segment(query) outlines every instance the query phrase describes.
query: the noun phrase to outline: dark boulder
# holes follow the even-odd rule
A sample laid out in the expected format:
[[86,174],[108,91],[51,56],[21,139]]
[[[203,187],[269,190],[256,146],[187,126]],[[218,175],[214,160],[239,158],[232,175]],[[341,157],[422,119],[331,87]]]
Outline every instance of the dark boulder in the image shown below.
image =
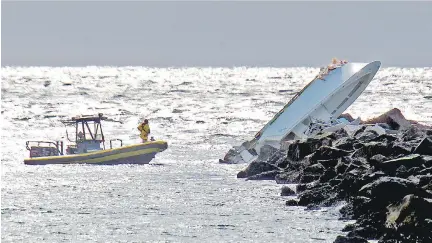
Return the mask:
[[[348,203],[342,207],[339,211],[340,215],[340,220],[352,220],[354,218],[353,215],[353,207],[352,203]],[[351,224],[350,230],[342,230],[343,232],[350,231],[351,231],[354,226],[354,225]]]
[[413,172],[413,174],[415,173],[419,175],[425,175],[432,174],[432,167],[424,168],[426,169],[416,168],[417,167],[411,169],[418,169],[418,172],[417,170]]
[[320,186],[312,189],[311,190],[307,190],[301,193],[299,197],[299,202],[297,203],[301,206],[306,206],[310,204],[318,205],[322,203],[324,200],[328,199],[333,196],[334,196],[335,192],[331,186],[327,184],[324,184]]
[[331,168],[336,168],[334,167],[338,164],[339,160],[337,159],[330,159],[328,160],[317,160],[317,163],[319,163],[324,166],[324,168],[328,169]]
[[301,174],[299,182],[302,183],[309,183],[315,181],[319,179],[321,175],[320,174],[304,173],[302,174]]
[[388,155],[397,156],[401,156],[410,154],[412,150],[412,146],[410,144],[400,143],[393,143],[390,147],[391,149],[391,153]]
[[368,160],[371,165],[377,165],[375,164],[380,163],[388,160],[389,159],[381,154],[377,154],[375,155],[374,155]]
[[355,139],[351,137],[344,137],[334,142],[333,145],[336,148],[349,151],[353,151],[355,149],[354,145],[357,143]]
[[405,130],[405,131],[401,137],[401,141],[407,142],[411,141],[412,142],[418,142],[418,143],[422,140],[425,135],[426,137],[426,131],[412,126]]
[[366,181],[368,182],[366,184],[376,180],[382,177],[387,176],[385,175],[387,174],[382,171],[374,171],[376,172],[368,173],[362,176],[362,179]]
[[281,190],[281,196],[290,196],[295,195],[295,193],[290,187],[284,186],[283,186]]
[[426,168],[431,167],[432,167],[432,156],[424,155],[423,158],[424,162],[425,160],[424,165]]
[[290,170],[292,171],[285,171],[280,173],[275,176],[275,180],[277,184],[286,184],[297,183],[300,181],[301,173],[300,171]]
[[388,211],[385,225],[388,230],[384,236],[383,240],[389,239],[394,240],[398,240],[402,242],[432,242],[432,199],[427,199],[415,196],[416,195],[408,195],[403,198],[399,204],[395,204],[387,207]]
[[387,143],[396,141],[398,138],[395,136],[388,134],[382,134],[378,136],[371,141],[380,142],[385,142]]
[[378,238],[380,234],[379,230],[372,225],[366,225],[362,226],[356,225],[353,230],[348,233],[347,236],[350,237],[359,237],[363,238],[370,239]]
[[421,188],[422,187],[424,186],[432,183],[432,175],[419,175],[418,178],[418,184]]
[[337,175],[334,169],[330,169],[326,170],[320,177],[319,180],[321,183],[330,181],[332,179],[336,177]]
[[349,137],[349,135],[346,130],[342,128],[343,129],[340,129],[336,131],[330,136],[328,137],[333,137],[334,139],[332,140],[341,140],[341,139]]
[[237,178],[247,178],[247,172],[245,171],[241,171],[237,173]]
[[[308,156],[307,156],[301,161],[290,161],[285,168],[284,171],[293,171],[291,170],[300,171],[304,169],[304,168],[310,164],[308,158]],[[288,158],[287,160],[289,160]]]
[[350,154],[350,151],[348,151],[327,146],[322,146],[312,155],[311,160],[313,161],[322,160],[337,159],[341,157],[346,156]]
[[330,184],[328,185],[335,186],[339,185],[342,181],[343,180],[338,178],[335,178],[331,179],[328,183]]
[[373,142],[363,143],[361,147],[355,151],[352,157],[356,158],[357,157],[361,157],[365,158],[369,160],[374,156],[380,154],[386,157],[395,157],[408,154],[411,152],[411,148],[407,145],[401,144],[394,144],[391,142],[383,142],[381,141],[377,142],[371,141]]
[[356,138],[360,136],[361,136],[361,134],[365,131],[366,127],[367,126],[362,126],[354,132],[353,137]]
[[346,224],[342,230],[342,232],[348,232],[353,230],[355,226],[354,224],[347,224],[347,226]]
[[[408,179],[410,177],[418,175],[424,175],[421,173],[425,170],[422,170],[422,167],[414,167],[412,168],[411,168],[404,173],[405,177],[403,178]],[[425,175],[428,174],[427,172]]]
[[360,133],[357,133],[355,136],[356,140],[362,142],[368,142],[372,141],[378,137],[379,136],[378,133],[372,130],[368,130]]
[[403,165],[405,168],[409,169],[413,167],[417,167],[421,166],[424,162],[424,161],[421,155],[416,154],[412,154],[406,156],[391,160],[386,161],[379,163],[376,164],[375,167],[384,171],[396,171],[399,167]]
[[336,173],[340,175],[344,173],[348,167],[349,166],[349,162],[348,164],[345,160],[340,159],[338,162],[338,163],[335,168]]
[[287,158],[286,151],[278,151],[265,162],[275,165],[280,168],[285,168],[280,166],[281,165],[287,160],[285,159]]
[[346,236],[340,236],[339,234],[333,243],[367,243],[369,242],[365,239],[357,236],[352,237]]
[[347,173],[339,184],[337,188],[338,189],[339,197],[342,199],[346,199],[357,195],[359,190],[365,185],[371,181],[372,181],[372,178],[365,176],[360,176],[360,173],[356,174],[354,174],[350,172],[351,173]]
[[405,195],[418,193],[423,194],[414,182],[408,180],[395,177],[382,177],[370,183],[369,183],[362,187],[359,191],[359,195],[368,197],[372,199],[376,205],[380,206],[382,205],[386,206],[390,203],[397,201],[403,198]]
[[432,155],[432,137],[425,137],[416,147],[415,146],[414,153],[425,155]]
[[392,154],[392,152],[388,146],[387,143],[383,142],[369,142],[367,143],[363,143],[361,147],[355,151],[352,155],[353,158],[360,157],[366,158],[369,159],[373,156],[379,154],[383,154],[381,155],[387,156]]
[[276,166],[282,169],[285,169],[288,165],[292,163],[292,161],[288,159],[286,155],[285,156],[280,158],[279,160],[274,163]]
[[307,167],[302,171],[305,173],[322,174],[323,174],[325,170],[325,168],[322,164],[318,163],[317,164],[311,165]]
[[246,181],[247,180],[275,180],[276,174],[277,176],[280,172],[280,170],[274,170],[272,171],[267,171],[262,173],[247,177]]
[[389,175],[395,176],[401,178],[405,178],[405,179],[409,176],[408,171],[408,169],[403,165],[399,166],[396,170],[395,173],[389,173]]
[[349,202],[352,206],[352,214],[354,219],[356,219],[360,218],[364,215],[366,215],[370,213],[373,208],[370,207],[372,201],[370,198],[361,196],[355,196],[350,199]]
[[296,192],[299,193],[307,190],[311,190],[312,189],[320,186],[321,184],[317,182],[310,182],[312,183],[302,184],[297,184],[296,187]]
[[257,161],[253,161],[255,162],[251,162],[247,168],[243,171],[242,171],[237,174],[237,178],[241,178],[250,177],[265,172],[279,170],[279,168],[274,165],[265,162]]
[[312,187],[308,186],[308,184],[297,184],[296,187],[296,192],[297,192],[299,193],[311,188]]
[[293,199],[289,200],[286,201],[286,206],[298,206],[298,201]]
[[312,153],[321,146],[323,142],[328,141],[328,138],[327,140],[319,139],[308,139],[305,141],[297,141],[293,143],[288,146],[287,154],[288,158],[294,161],[298,161],[301,160],[308,155]]

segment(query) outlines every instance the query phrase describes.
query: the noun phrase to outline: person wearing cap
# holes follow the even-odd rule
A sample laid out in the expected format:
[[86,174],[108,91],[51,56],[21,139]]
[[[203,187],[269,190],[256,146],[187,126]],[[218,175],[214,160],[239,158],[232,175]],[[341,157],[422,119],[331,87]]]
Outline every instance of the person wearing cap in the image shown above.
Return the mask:
[[141,123],[138,127],[139,132],[140,130],[140,138],[141,138],[143,143],[147,142],[148,140],[148,134],[150,134],[150,129],[149,124],[147,119],[145,119],[143,123]]

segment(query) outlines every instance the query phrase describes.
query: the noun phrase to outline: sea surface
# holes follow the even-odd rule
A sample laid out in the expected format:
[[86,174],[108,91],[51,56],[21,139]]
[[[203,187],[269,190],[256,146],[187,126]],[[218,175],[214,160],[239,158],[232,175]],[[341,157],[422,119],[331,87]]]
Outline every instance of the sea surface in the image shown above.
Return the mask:
[[[339,221],[338,206],[315,211],[308,211],[301,207],[285,207],[286,197],[280,197],[281,186],[272,181],[248,181],[237,179],[236,174],[246,165],[226,165],[217,163],[232,146],[249,139],[288,102],[292,96],[317,75],[319,68],[164,68],[126,67],[67,67],[61,68],[39,67],[6,67],[1,69],[1,186],[1,242],[332,242],[347,222]],[[25,148],[25,140],[65,140],[65,128],[60,121],[79,114],[91,114],[102,113],[111,119],[103,124],[106,139],[121,138],[126,144],[139,143],[137,124],[148,117],[154,138],[168,141],[170,147],[159,155],[148,165],[120,165],[112,166],[66,165],[26,166],[22,160],[30,154]],[[432,125],[432,68],[382,68],[367,89],[347,111],[355,117],[370,118],[393,108],[399,108],[406,117],[427,124]]]

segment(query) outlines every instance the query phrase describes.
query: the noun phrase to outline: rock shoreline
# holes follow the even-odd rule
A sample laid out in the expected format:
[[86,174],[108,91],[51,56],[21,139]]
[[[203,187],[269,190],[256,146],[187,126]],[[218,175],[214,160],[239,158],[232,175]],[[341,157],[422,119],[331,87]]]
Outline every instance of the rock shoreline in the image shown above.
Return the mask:
[[[332,133],[322,134],[304,141],[296,141],[290,144],[286,150],[277,150],[271,147],[264,147],[258,160],[249,164],[245,170],[239,172],[237,177],[249,180],[274,180],[279,184],[297,184],[295,192],[286,186],[282,187],[281,196],[297,195],[297,199],[286,200],[286,206],[304,206],[310,209],[332,206],[344,200],[347,204],[340,210],[341,220],[350,219],[356,220],[356,223],[348,225],[342,230],[348,234],[336,238],[334,242],[367,242],[373,239],[383,243],[406,242],[432,242],[432,128],[404,119],[398,110],[392,110],[372,121],[396,128],[396,133],[379,135],[376,131],[366,129],[365,125],[351,135],[344,128]],[[387,114],[397,114],[398,119],[393,118]]]

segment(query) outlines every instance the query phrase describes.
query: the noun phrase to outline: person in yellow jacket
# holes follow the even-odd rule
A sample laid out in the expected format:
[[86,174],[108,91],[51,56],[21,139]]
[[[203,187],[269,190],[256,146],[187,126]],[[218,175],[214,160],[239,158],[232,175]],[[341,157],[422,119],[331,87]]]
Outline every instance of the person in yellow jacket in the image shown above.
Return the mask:
[[143,123],[142,123],[138,126],[138,130],[142,133],[140,133],[140,138],[141,138],[143,143],[148,141],[148,134],[150,134],[150,128],[148,122],[148,121],[146,118]]

